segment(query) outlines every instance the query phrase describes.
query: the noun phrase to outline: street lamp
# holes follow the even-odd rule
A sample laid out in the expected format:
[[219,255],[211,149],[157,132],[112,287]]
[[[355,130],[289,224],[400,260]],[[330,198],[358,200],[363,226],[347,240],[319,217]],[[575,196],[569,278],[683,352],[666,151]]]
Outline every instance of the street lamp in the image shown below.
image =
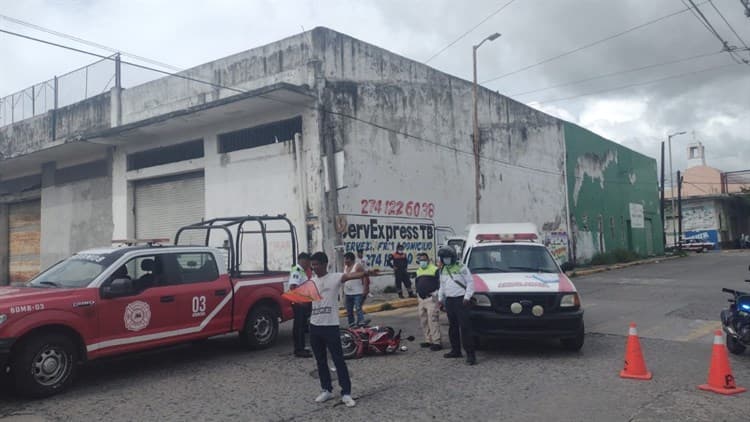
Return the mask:
[[669,164],[670,180],[671,211],[673,230],[673,238],[674,246],[678,248],[677,234],[675,218],[675,204],[674,185],[672,167],[672,160],[671,141],[672,137],[680,135],[686,134],[685,130],[668,135]]
[[485,38],[478,44],[473,46],[473,149],[475,165],[475,223],[480,223],[480,212],[479,208],[481,195],[480,194],[480,157],[479,159],[480,150],[478,117],[477,104],[477,92],[478,88],[477,81],[477,50],[485,41],[494,41],[502,35],[498,33],[493,33]]

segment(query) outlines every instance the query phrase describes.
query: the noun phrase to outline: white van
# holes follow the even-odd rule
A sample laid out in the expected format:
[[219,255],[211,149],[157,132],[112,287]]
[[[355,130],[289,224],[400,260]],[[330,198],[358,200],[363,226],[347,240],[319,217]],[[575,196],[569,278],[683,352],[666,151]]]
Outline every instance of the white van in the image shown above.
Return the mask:
[[479,337],[530,337],[559,339],[566,349],[579,350],[584,344],[583,312],[576,288],[541,241],[536,225],[532,223],[513,223],[509,224],[477,224],[469,226],[462,261],[470,270],[474,277],[475,286],[474,305],[471,311],[474,333]]

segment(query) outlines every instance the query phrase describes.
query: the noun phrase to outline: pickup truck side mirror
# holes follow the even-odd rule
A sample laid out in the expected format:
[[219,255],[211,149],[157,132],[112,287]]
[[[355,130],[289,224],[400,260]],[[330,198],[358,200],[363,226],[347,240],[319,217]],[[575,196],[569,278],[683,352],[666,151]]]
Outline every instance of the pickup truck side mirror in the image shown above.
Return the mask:
[[112,283],[107,286],[104,286],[102,290],[102,296],[109,298],[124,296],[134,293],[134,287],[131,279],[125,278],[119,278],[112,281]]
[[561,266],[562,271],[565,272],[570,271],[574,269],[574,265],[572,262],[568,261],[569,262],[564,262]]

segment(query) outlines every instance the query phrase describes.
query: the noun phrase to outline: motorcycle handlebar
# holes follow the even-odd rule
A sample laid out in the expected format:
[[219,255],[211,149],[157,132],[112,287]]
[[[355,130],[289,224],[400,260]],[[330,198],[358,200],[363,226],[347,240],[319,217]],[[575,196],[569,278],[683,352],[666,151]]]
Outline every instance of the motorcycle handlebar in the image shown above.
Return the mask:
[[724,292],[734,294],[736,293],[736,291],[731,289],[723,288],[722,287],[722,292]]

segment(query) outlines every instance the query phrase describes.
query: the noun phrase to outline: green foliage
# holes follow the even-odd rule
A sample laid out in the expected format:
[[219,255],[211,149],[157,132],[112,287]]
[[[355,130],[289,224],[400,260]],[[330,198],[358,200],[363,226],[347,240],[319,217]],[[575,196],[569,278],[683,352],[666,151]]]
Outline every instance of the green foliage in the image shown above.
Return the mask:
[[398,292],[395,286],[389,285],[390,286],[386,286],[383,291],[385,293],[396,293]]
[[624,249],[618,249],[610,252],[606,252],[602,254],[597,254],[593,256],[590,262],[590,265],[610,265],[618,263],[623,263],[635,261],[642,258],[637,253]]

